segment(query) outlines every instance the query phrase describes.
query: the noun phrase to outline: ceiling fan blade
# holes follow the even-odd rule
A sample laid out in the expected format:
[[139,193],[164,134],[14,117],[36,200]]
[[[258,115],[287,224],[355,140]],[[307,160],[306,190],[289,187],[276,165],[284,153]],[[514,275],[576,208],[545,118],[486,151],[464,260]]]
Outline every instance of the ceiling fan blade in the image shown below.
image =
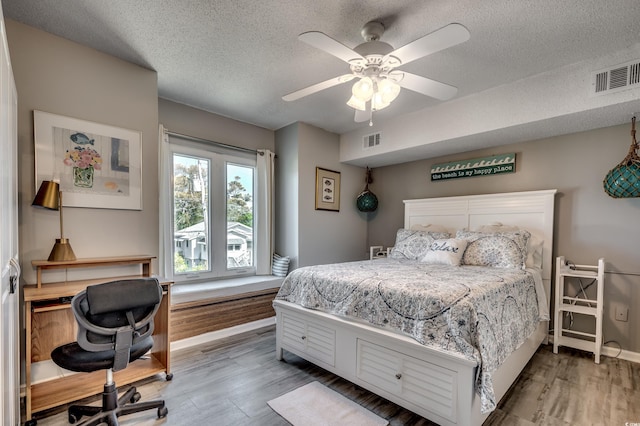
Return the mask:
[[360,122],[371,121],[372,115],[371,107],[370,106],[370,102],[367,102],[367,105],[366,110],[362,111],[363,110],[355,110],[355,114],[354,121],[356,122]]
[[315,31],[301,33],[298,39],[310,45],[326,52],[348,63],[351,61],[356,60],[367,61],[362,56],[353,50],[323,33]]
[[446,26],[408,44],[397,49],[385,56],[386,59],[391,56],[400,60],[402,64],[406,64],[412,61],[467,41],[470,37],[470,32],[460,24],[454,23]]
[[425,95],[431,97],[444,101],[451,99],[457,94],[457,88],[453,86],[420,76],[411,73],[403,72],[404,76],[398,83],[402,87]]
[[352,74],[346,74],[341,76],[330,79],[307,87],[283,96],[282,99],[286,101],[293,101],[328,88],[347,82],[356,77]]

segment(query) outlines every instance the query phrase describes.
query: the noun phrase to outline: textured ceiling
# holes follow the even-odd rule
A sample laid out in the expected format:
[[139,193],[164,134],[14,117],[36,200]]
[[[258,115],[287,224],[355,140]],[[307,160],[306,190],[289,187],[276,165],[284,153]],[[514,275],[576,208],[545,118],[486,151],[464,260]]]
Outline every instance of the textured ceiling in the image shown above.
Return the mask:
[[[319,30],[351,48],[361,43],[360,28],[369,20],[381,20],[387,29],[381,39],[397,48],[452,22],[462,23],[472,34],[468,42],[412,62],[401,69],[459,87],[458,98],[632,46],[640,40],[640,0],[421,0],[367,1],[341,0],[284,0],[278,1],[228,0],[1,0],[5,16],[156,71],[160,97],[270,129],[277,129],[299,120],[341,134],[367,125],[353,122],[353,110],[344,104],[350,95],[350,84],[340,85],[294,102],[285,102],[280,98],[285,94],[348,72],[347,64],[298,40],[300,32]],[[439,102],[404,89],[391,106],[376,115],[384,119],[434,106]]]

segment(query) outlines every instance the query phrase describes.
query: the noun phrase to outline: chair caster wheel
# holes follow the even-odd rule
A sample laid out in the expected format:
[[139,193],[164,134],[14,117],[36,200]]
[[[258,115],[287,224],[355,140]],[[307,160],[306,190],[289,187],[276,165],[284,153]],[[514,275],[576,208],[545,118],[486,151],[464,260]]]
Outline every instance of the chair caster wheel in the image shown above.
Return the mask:
[[35,419],[31,419],[25,422],[25,426],[36,426],[37,422],[37,420]]
[[169,373],[167,374],[166,375],[166,379],[167,381],[171,381],[173,378],[173,373]]
[[168,411],[167,407],[160,407],[162,408],[158,408],[158,414],[157,412],[158,418],[164,418],[167,416],[168,412]]
[[135,392],[131,397],[130,399],[130,403],[135,403],[141,399],[141,394],[139,392]]
[[75,414],[69,413],[68,417],[68,421],[70,424],[74,424],[75,423],[79,420],[81,416],[79,417],[78,418]]

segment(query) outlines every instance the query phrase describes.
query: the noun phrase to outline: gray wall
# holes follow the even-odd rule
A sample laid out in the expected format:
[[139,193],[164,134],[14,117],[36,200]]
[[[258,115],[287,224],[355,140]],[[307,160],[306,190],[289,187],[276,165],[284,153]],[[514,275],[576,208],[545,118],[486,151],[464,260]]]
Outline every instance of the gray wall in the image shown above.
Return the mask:
[[[622,161],[626,155],[631,141],[630,124],[494,148],[379,168],[373,171],[375,182],[369,187],[379,198],[380,206],[376,216],[368,225],[368,242],[372,245],[393,246],[396,229],[403,226],[403,199],[546,189],[557,188],[555,226],[554,257],[562,255],[577,264],[596,264],[599,257],[606,258],[608,273],[605,278],[604,333],[605,341],[615,340],[626,350],[640,352],[640,277],[640,255],[637,248],[640,237],[640,199],[613,199],[604,192],[602,182],[608,171]],[[430,169],[433,164],[499,154],[517,152],[516,173],[481,177],[466,178],[435,182],[430,182]],[[615,306],[630,307],[628,322],[614,321]]]
[[274,135],[273,131],[210,113],[168,100],[158,99],[158,108],[159,122],[168,130],[177,133],[253,150],[260,149],[268,149],[274,152]]
[[[366,255],[366,217],[360,214],[355,205],[355,199],[364,186],[364,169],[339,163],[339,139],[337,135],[303,123],[297,123],[276,131],[276,152],[278,156],[276,184],[279,191],[278,212],[279,219],[276,242],[276,251],[293,258],[291,268],[303,266],[364,259]],[[341,173],[340,204],[340,212],[315,210],[316,167],[337,171]]]
[[[30,264],[31,260],[47,258],[56,238],[60,238],[58,213],[34,208],[30,205],[40,182],[35,182],[34,162],[33,109],[142,132],[142,211],[125,210],[72,208],[64,208],[64,231],[77,257],[83,258],[135,254],[158,255],[158,221],[157,78],[156,73],[11,20],[7,20],[7,34],[18,95],[19,215],[20,252],[24,282],[35,283],[35,271]],[[82,274],[87,270],[75,270],[68,273],[52,271],[42,275],[45,280],[58,281]]]
[[298,129],[300,125],[296,123],[276,131],[276,153],[275,184],[276,188],[275,195],[276,212],[275,225],[275,252],[283,256],[289,256],[291,260],[290,265],[290,271],[298,267],[299,242],[298,238],[299,220],[298,212],[299,198],[299,182],[298,178],[299,170]]

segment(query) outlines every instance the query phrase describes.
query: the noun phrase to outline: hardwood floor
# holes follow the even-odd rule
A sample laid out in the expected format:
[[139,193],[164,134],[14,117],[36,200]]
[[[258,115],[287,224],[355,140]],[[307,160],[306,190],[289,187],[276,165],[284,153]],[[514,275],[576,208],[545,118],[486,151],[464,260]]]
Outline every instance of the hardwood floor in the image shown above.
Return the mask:
[[[173,381],[147,380],[137,385],[143,401],[164,398],[170,413],[165,419],[157,420],[155,410],[119,418],[122,425],[261,425],[289,425],[267,405],[267,401],[312,381],[316,380],[341,393],[389,421],[390,425],[434,425],[423,418],[286,352],[284,362],[275,360],[275,327],[273,326],[172,353]],[[551,346],[543,346],[537,352],[485,425],[622,425],[640,420],[640,364],[611,358],[603,357],[600,365],[595,364],[588,354],[563,348],[558,356],[551,353]],[[68,424],[64,406],[38,415],[38,426],[60,426]],[[98,399],[94,398],[86,402],[98,404]]]

